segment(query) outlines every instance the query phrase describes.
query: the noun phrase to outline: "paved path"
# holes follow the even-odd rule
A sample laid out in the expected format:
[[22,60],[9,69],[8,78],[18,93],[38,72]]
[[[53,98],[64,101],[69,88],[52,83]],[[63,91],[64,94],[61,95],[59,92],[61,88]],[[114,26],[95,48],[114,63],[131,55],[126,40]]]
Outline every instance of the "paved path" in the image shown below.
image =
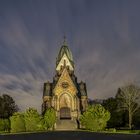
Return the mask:
[[50,132],[37,133],[31,134],[24,134],[8,135],[2,136],[1,134],[0,139],[1,140],[140,140],[140,135],[124,134],[114,134],[98,133],[89,132],[75,131],[54,131]]

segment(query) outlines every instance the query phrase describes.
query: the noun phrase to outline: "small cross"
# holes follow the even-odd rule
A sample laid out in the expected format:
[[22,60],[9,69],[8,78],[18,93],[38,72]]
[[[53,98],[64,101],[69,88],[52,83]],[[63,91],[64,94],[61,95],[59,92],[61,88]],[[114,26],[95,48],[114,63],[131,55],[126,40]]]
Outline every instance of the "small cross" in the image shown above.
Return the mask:
[[64,42],[66,42],[66,36],[64,34]]
[[66,36],[64,34],[64,38],[63,45],[67,45],[66,40]]

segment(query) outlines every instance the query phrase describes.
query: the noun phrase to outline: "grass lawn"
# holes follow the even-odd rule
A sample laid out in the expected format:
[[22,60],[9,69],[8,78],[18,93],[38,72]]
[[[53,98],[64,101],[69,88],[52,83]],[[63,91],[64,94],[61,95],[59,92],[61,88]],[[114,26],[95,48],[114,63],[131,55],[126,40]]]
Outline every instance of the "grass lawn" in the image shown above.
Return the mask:
[[[95,132],[97,131],[84,130],[80,129],[74,130],[76,131],[91,132],[101,133],[105,133],[120,134],[140,134],[140,130],[118,130],[111,128],[113,129],[109,129],[104,131]],[[19,134],[23,134],[36,133],[48,132],[52,132],[53,131],[43,131],[29,132],[23,132],[11,133],[7,131],[0,131],[0,134],[5,135]],[[58,130],[54,130],[53,132],[54,132]]]
[[120,134],[140,134],[140,130],[122,130],[110,129],[112,130],[101,131],[101,133],[107,133]]
[[140,136],[140,130],[117,130],[113,128],[103,131],[92,131],[90,130],[78,129],[74,131],[82,131],[89,132],[102,133],[106,133],[119,134],[139,134]]
[[128,134],[128,131],[124,133],[116,133],[100,132],[86,131],[82,130],[79,130],[75,131],[55,131],[41,132],[23,133],[19,133],[15,134],[12,133],[0,135],[0,140],[32,140],[140,140],[140,135],[135,134]]

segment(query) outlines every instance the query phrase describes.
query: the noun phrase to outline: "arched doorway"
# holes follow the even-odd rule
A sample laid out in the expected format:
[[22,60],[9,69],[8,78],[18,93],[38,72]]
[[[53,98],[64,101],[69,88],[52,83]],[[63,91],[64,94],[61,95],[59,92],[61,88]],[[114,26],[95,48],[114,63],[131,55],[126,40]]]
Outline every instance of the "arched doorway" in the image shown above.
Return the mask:
[[72,100],[70,95],[66,93],[64,95],[63,93],[60,97],[59,103],[60,107],[60,119],[71,119],[71,100]]
[[68,107],[63,107],[61,108],[60,109],[60,119],[71,119],[71,117],[70,108]]

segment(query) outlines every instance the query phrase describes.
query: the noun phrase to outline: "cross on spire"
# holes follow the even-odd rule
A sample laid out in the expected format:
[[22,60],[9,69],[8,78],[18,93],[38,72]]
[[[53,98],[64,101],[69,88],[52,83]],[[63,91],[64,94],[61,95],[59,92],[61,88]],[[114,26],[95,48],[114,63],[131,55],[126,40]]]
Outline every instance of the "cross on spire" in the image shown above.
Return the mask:
[[64,38],[63,45],[66,46],[67,46],[66,37],[64,34]]

